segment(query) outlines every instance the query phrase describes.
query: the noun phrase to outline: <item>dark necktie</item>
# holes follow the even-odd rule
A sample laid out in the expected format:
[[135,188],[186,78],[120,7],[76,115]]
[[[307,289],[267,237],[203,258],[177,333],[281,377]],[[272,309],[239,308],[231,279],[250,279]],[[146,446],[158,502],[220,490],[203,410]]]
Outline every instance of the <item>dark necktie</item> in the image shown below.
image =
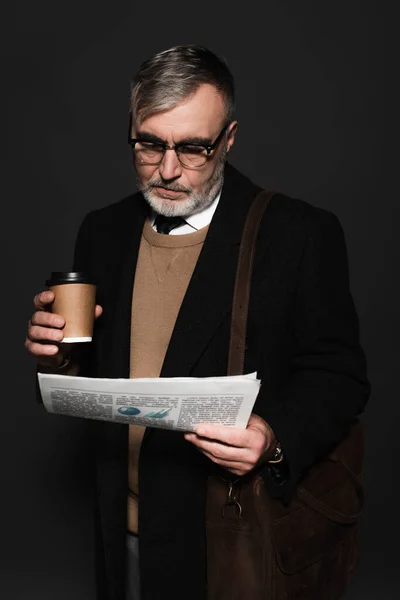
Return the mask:
[[186,222],[183,218],[179,216],[171,217],[167,217],[159,214],[156,218],[154,224],[156,227],[158,233],[169,234],[171,230],[179,226],[184,224]]

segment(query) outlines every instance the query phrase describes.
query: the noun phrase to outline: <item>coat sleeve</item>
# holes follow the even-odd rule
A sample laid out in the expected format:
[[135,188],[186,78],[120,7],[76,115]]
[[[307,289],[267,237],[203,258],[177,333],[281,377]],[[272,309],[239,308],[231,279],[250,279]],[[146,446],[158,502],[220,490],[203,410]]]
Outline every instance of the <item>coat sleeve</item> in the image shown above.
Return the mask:
[[294,349],[289,366],[289,375],[285,384],[276,394],[276,398],[264,399],[265,413],[263,417],[268,421],[282,445],[286,459],[286,468],[282,474],[284,481],[279,484],[279,474],[273,485],[270,469],[265,468],[263,474],[268,487],[274,496],[290,497],[296,484],[308,467],[331,450],[337,444],[364,409],[369,396],[370,388],[366,372],[366,360],[359,341],[359,323],[349,286],[348,260],[343,230],[337,218],[330,212],[317,210],[309,225],[307,238],[300,264],[300,272],[295,299],[292,330]]

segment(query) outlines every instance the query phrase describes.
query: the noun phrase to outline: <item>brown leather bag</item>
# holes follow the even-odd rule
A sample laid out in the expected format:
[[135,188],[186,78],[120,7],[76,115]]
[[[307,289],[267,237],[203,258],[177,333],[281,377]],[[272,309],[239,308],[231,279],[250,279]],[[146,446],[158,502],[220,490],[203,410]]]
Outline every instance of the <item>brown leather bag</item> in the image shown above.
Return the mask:
[[[272,499],[268,494],[261,476],[255,472],[232,481],[217,475],[209,476],[208,482],[206,516],[207,550],[208,600],[336,600],[342,596],[358,560],[357,525],[363,502],[363,489],[361,478],[364,449],[363,428],[358,422],[330,455],[316,463],[299,483],[292,501],[286,506],[278,499]],[[240,248],[233,303],[228,375],[243,374],[247,315],[253,259],[258,231],[262,216],[273,194],[269,192],[261,192],[251,206],[245,225]]]

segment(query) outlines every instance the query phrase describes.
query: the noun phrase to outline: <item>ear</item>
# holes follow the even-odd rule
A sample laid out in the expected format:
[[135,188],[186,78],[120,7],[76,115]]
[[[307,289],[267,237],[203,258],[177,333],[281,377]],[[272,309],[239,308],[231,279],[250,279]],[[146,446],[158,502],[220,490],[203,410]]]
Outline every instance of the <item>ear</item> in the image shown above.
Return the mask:
[[238,126],[238,122],[237,121],[233,121],[230,125],[228,130],[227,145],[227,151],[228,153],[235,140],[235,136],[237,131]]

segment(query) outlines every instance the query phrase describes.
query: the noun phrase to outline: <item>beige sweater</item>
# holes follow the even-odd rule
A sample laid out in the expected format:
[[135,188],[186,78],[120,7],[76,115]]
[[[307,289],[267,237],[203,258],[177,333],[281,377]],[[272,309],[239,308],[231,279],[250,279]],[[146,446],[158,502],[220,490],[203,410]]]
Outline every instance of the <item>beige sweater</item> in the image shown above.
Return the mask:
[[[156,233],[148,220],[145,224],[140,245],[133,292],[132,307],[131,334],[130,378],[147,377],[159,377],[164,359],[180,307],[207,233],[208,226],[194,233],[179,235],[167,235]],[[145,428],[144,426],[129,425],[129,457],[128,480],[129,487],[128,502],[128,530],[138,534],[138,459]]]

